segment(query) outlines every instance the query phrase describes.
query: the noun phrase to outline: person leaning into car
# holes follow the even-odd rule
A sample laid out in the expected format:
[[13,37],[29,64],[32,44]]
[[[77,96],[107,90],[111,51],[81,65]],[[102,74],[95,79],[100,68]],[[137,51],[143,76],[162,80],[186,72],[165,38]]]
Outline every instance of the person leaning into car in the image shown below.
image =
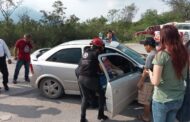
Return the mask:
[[9,75],[6,62],[6,56],[8,59],[8,63],[11,64],[12,62],[10,58],[11,58],[11,55],[9,50],[4,40],[0,39],[0,70],[3,76],[3,83],[5,91],[8,91],[9,89],[8,84],[7,86],[8,82],[8,75]]
[[79,64],[79,80],[78,78],[79,85],[81,89],[82,94],[83,98],[82,96],[81,114],[81,118],[80,122],[85,122],[87,121],[86,116],[87,103],[90,98],[89,95],[92,92],[97,92],[99,95],[99,106],[98,117],[97,117],[100,121],[101,119],[105,120],[109,118],[105,115],[104,116],[104,111],[105,95],[103,89],[102,89],[99,81],[99,77],[98,72],[102,72],[101,71],[98,60],[98,55],[102,53],[104,49],[104,44],[102,40],[100,38],[96,37],[90,42],[91,46],[90,48],[85,50],[83,55]]
[[15,47],[14,50],[15,61],[16,59],[17,61],[16,65],[13,79],[13,83],[16,84],[17,82],[18,75],[20,70],[23,64],[25,68],[25,81],[29,82],[30,81],[29,77],[29,73],[30,59],[30,54],[32,47],[31,41],[32,37],[32,35],[30,34],[26,34],[25,33],[24,38],[22,38],[16,41]]

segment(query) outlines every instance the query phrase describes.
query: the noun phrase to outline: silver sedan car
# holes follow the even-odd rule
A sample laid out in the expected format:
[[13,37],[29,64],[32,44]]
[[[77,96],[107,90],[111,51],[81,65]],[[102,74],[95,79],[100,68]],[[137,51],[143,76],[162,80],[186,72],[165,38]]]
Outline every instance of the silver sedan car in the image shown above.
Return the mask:
[[[57,98],[65,94],[80,94],[76,76],[75,74],[75,70],[77,67],[83,53],[85,49],[90,47],[91,40],[76,40],[64,43],[63,43],[49,50],[35,60],[31,61],[34,72],[31,77],[31,82],[34,87],[39,88],[42,94],[49,98]],[[105,42],[105,53],[100,55],[98,59],[103,70],[103,74],[105,78],[106,82],[106,102],[107,108],[114,116],[118,113],[136,98],[137,93],[137,89],[136,84],[140,78],[142,69],[144,64],[144,59],[142,55],[133,50],[118,42],[114,42],[108,43]],[[119,74],[115,73],[111,74],[106,68],[105,63],[104,65],[103,60],[106,57],[113,64],[120,69],[122,73]]]

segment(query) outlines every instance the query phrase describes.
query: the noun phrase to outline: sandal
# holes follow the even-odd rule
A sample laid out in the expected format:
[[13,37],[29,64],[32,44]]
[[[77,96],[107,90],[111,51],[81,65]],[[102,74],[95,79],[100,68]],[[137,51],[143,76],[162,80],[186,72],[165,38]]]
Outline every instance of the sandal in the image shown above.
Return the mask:
[[145,122],[150,122],[150,120],[148,119],[146,119],[142,116],[144,115],[139,115],[138,114],[137,119],[142,121]]

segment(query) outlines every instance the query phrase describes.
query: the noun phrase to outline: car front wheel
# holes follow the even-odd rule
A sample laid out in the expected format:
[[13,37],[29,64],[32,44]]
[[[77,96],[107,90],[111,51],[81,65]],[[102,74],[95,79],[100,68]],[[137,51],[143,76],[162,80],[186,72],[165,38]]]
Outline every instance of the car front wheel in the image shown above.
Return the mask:
[[61,84],[56,80],[52,78],[45,78],[41,81],[40,86],[40,90],[43,95],[49,98],[56,99],[54,98],[58,98],[62,96],[64,91],[63,92],[63,88]]

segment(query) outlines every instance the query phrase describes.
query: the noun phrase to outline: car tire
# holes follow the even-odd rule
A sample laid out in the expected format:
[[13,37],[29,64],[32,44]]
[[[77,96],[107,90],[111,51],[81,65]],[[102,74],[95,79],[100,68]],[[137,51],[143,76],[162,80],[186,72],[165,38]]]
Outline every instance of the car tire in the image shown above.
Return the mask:
[[52,78],[45,78],[43,79],[42,79],[40,83],[40,87],[39,87],[41,92],[44,96],[49,98],[54,99],[61,97],[64,93],[64,91],[63,87],[56,79]]

